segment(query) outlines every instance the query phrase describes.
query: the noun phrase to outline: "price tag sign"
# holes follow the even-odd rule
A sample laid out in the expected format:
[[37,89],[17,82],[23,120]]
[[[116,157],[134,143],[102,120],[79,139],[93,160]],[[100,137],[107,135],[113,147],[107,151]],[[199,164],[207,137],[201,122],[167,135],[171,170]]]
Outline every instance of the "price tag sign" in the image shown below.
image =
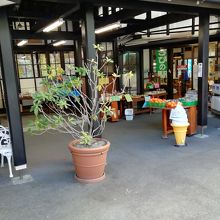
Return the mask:
[[198,77],[202,77],[202,73],[203,63],[198,63]]
[[145,96],[145,102],[150,101],[150,96]]
[[113,102],[114,101],[120,101],[121,97],[119,96],[111,96],[110,100]]
[[132,99],[130,94],[126,94],[125,97],[126,101],[128,102],[132,102]]

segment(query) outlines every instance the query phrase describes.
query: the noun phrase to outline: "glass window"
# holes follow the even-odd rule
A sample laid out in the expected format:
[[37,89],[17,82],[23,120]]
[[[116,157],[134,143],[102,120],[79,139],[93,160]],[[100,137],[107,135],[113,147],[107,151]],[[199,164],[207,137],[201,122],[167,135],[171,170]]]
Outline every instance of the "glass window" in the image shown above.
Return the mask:
[[31,54],[18,54],[16,55],[17,59],[17,66],[19,78],[29,78],[34,77],[32,62]]
[[72,51],[68,51],[70,52],[64,52],[64,57],[65,69],[65,73],[68,75],[75,75],[75,71],[69,68],[69,65],[73,65],[75,64],[74,57],[74,52]]
[[127,84],[127,79],[124,74],[122,76],[122,85],[124,88],[125,84],[126,84],[128,92],[132,94],[136,94],[137,92],[137,73],[136,68],[137,70],[137,65],[136,60],[137,62],[137,54],[134,52],[128,52],[124,54],[123,55],[123,73],[129,73],[127,72],[131,71],[134,75],[131,79],[130,78],[128,83]]
[[[106,57],[111,58],[109,59],[113,59],[113,50],[112,43],[110,42],[104,42],[102,43],[101,44],[101,45],[103,49],[100,53],[100,58],[101,66],[105,61]],[[104,66],[103,71],[104,73],[108,74],[112,74],[114,70],[114,64],[112,63],[108,63],[108,64]]]
[[215,43],[210,43],[209,46],[209,56],[216,56],[216,49],[217,51],[216,47],[217,49],[217,44]]
[[44,53],[36,53],[38,54],[34,54],[33,58],[34,64],[35,76],[46,76],[47,74],[47,67],[46,54]]
[[53,52],[55,53],[50,53],[50,66],[52,70],[53,73],[57,73],[57,68],[60,67],[61,67],[60,54],[60,52]]

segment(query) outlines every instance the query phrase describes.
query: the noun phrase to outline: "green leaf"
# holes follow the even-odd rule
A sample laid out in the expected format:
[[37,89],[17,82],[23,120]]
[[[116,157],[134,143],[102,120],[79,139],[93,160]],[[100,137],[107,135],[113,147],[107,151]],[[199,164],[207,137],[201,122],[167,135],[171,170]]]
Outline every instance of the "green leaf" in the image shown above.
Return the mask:
[[105,61],[108,63],[114,63],[114,62],[110,57],[109,59],[106,55]]
[[75,118],[73,117],[68,117],[68,122],[74,125],[76,125],[77,124]]
[[75,67],[75,72],[79,74],[79,76],[86,76],[88,71],[88,69],[84,67]]
[[93,121],[97,121],[98,120],[98,116],[96,115],[92,115],[91,118]]
[[65,109],[67,109],[69,105],[66,100],[62,99],[60,99],[57,104],[60,108],[61,109],[67,108]]
[[130,79],[135,75],[132,73],[132,71],[129,72],[124,75]]
[[98,51],[103,51],[104,48],[99,44],[95,44],[97,45],[93,44],[94,49],[96,49]]
[[92,140],[92,136],[87,132],[82,132],[81,135],[80,140],[80,144],[87,145],[87,146],[91,144]]
[[102,85],[97,85],[96,87],[98,91],[101,91],[102,89]]
[[113,73],[112,76],[116,78],[119,78],[121,76],[115,73]]

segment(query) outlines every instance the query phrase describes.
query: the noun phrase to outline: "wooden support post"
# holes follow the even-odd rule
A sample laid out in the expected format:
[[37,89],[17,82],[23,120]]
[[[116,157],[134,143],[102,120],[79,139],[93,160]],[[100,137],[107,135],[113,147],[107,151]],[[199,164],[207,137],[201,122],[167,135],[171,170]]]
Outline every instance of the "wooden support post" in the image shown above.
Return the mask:
[[167,51],[167,60],[168,64],[167,79],[167,98],[169,99],[173,99],[173,50],[172,48],[168,48]]
[[18,76],[16,72],[14,58],[11,36],[8,19],[5,7],[0,10],[0,35],[1,55],[2,53],[1,61],[3,68],[3,79],[5,94],[7,109],[7,113],[9,121],[10,135],[12,140],[12,144],[14,161],[15,169],[18,170],[25,169],[27,166],[24,140],[22,124],[20,112],[19,98],[18,91]]
[[202,127],[206,127],[207,125],[208,104],[208,64],[209,44],[209,15],[208,13],[206,14],[200,14],[199,17],[199,40],[198,61],[198,70],[199,68],[198,75],[198,124]]

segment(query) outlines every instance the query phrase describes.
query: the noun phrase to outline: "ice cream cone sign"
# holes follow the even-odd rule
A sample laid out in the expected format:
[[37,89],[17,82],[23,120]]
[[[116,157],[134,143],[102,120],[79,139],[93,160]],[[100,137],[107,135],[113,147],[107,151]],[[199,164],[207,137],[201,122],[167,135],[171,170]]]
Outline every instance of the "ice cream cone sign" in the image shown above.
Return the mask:
[[170,119],[172,120],[172,124],[170,125],[174,128],[173,129],[175,136],[176,142],[176,146],[184,146],[185,144],[186,135],[187,131],[187,128],[189,125],[186,111],[185,110],[180,102],[179,101],[176,107],[177,108],[172,109],[170,115]]
[[187,114],[184,108],[183,107],[181,102],[178,102],[176,107],[175,108],[171,110],[170,117],[171,121],[172,119],[172,124],[187,124],[188,122]]

